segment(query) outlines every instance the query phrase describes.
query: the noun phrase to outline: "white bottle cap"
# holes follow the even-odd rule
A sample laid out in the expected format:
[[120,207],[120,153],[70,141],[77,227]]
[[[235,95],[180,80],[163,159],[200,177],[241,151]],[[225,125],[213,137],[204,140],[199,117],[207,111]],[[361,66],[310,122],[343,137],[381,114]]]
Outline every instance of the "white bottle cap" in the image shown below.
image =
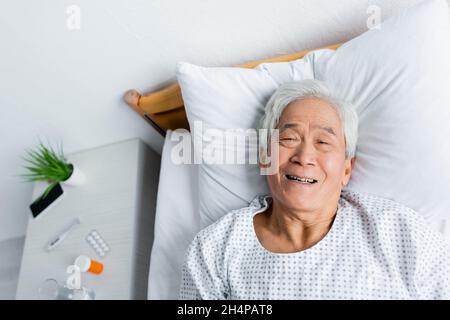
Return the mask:
[[85,272],[89,270],[91,264],[91,260],[89,257],[82,255],[77,257],[74,264],[79,267],[81,272]]

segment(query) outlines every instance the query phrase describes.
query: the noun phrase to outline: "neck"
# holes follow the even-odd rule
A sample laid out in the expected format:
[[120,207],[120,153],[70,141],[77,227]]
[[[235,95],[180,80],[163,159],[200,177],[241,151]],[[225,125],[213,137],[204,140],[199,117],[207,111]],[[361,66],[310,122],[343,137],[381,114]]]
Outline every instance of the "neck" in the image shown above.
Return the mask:
[[267,225],[268,230],[275,236],[279,238],[281,242],[285,243],[286,251],[299,251],[304,250],[313,246],[325,237],[333,224],[337,209],[337,203],[325,207],[318,210],[310,211],[294,210],[285,207],[274,199],[272,206],[268,212]]

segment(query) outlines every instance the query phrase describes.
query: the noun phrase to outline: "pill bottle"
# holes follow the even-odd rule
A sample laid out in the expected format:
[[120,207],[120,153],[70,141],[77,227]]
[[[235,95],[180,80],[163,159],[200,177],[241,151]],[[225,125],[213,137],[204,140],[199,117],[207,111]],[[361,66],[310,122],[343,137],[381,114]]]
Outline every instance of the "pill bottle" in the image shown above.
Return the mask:
[[96,274],[100,274],[103,270],[103,264],[90,258],[89,257],[84,255],[79,255],[76,259],[74,264],[79,267],[81,272],[88,272]]

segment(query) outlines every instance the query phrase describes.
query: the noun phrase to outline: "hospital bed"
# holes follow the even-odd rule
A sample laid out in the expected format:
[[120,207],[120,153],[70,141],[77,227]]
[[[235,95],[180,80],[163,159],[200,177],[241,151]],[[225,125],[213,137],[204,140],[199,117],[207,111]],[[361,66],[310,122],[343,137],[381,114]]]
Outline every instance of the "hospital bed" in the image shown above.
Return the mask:
[[[181,269],[186,249],[196,233],[200,230],[198,200],[198,189],[193,187],[197,178],[197,166],[193,164],[189,165],[176,165],[170,159],[171,150],[177,144],[170,139],[173,130],[180,129],[185,129],[189,130],[189,126],[180,89],[178,83],[174,83],[164,88],[143,95],[136,90],[128,90],[123,97],[127,104],[149,123],[158,133],[165,137],[165,141],[162,153],[160,178],[159,182],[154,234],[155,236],[151,256],[148,285],[148,299],[177,299],[181,278]],[[306,53],[317,49],[300,51],[295,53],[242,64],[238,67],[253,68],[262,63],[291,61],[302,58]],[[341,44],[335,44],[324,47],[330,49],[337,49]]]
[[[189,126],[179,85],[175,83],[167,87],[147,94],[142,94],[135,90],[127,91],[124,98],[128,105],[132,108],[165,138],[162,156],[161,170],[155,224],[155,237],[151,255],[148,289],[148,298],[153,299],[176,299],[180,284],[181,270],[185,251],[195,234],[200,230],[199,197],[196,181],[198,167],[194,165],[175,165],[170,159],[171,151],[176,143],[171,140],[172,130],[181,128],[189,130]],[[245,68],[252,68],[262,63],[271,62],[285,62],[300,59],[314,49],[303,51],[288,55],[257,61],[240,65]],[[436,220],[435,228],[450,240],[449,219],[445,220]],[[341,44],[337,44],[326,47],[333,50],[338,48]]]

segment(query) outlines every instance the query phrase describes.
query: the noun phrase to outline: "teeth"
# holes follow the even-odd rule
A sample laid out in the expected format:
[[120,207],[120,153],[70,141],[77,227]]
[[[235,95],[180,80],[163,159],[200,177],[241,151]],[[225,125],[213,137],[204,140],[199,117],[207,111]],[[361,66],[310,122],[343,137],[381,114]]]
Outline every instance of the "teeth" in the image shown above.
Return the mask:
[[293,180],[294,180],[304,183],[312,183],[316,182],[316,180],[309,178],[301,177],[290,175],[286,175],[288,179]]

